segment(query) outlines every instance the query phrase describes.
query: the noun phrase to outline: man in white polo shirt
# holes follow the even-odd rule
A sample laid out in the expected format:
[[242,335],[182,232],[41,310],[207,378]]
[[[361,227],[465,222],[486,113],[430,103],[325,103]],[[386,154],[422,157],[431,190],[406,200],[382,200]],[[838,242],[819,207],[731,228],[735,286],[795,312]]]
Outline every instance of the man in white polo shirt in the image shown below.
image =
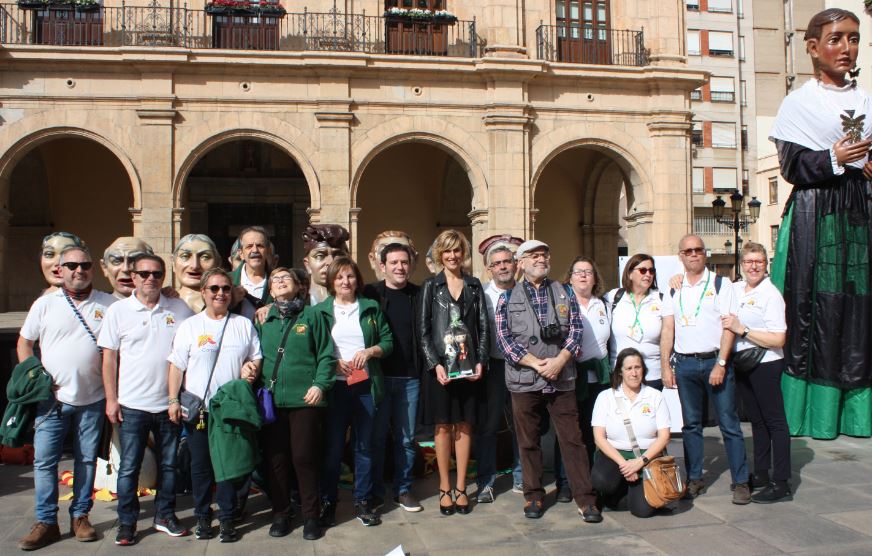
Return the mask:
[[713,275],[706,267],[707,257],[702,239],[695,235],[686,235],[679,243],[679,256],[685,269],[681,288],[669,291],[674,315],[664,316],[661,337],[661,356],[662,378],[665,388],[678,388],[684,424],[682,428],[683,440],[688,477],[688,494],[692,497],[699,495],[706,488],[702,479],[704,450],[702,421],[706,396],[713,400],[729,463],[734,487],[732,503],[745,505],[750,502],[749,477],[744,442],[737,411],[735,377],[727,363],[734,341],[734,334],[721,326],[721,316],[735,314],[738,309],[730,279]]
[[107,309],[116,300],[113,296],[92,289],[93,265],[90,254],[86,247],[71,245],[61,250],[60,270],[63,281],[61,288],[36,300],[32,306],[22,327],[17,346],[17,355],[20,362],[34,355],[34,343],[39,340],[42,364],[53,378],[56,399],[37,404],[34,440],[35,455],[34,459],[35,509],[37,521],[30,533],[19,542],[19,549],[34,550],[61,539],[57,518],[58,506],[58,463],[62,455],[64,438],[69,430],[74,440],[74,470],[73,499],[70,505],[71,532],[80,542],[97,540],[97,535],[88,518],[95,475],[98,446],[104,417],[104,393],[100,373],[101,358],[97,340]]
[[154,435],[160,462],[158,493],[155,499],[154,528],[171,536],[186,536],[190,532],[180,525],[175,515],[175,462],[179,430],[177,425],[170,421],[168,413],[167,359],[177,327],[193,313],[183,300],[165,298],[161,293],[165,270],[163,258],[149,254],[140,254],[132,261],[134,290],[131,296],[115,304],[108,310],[98,341],[103,350],[103,379],[106,395],[106,413],[111,422],[118,424],[121,454],[117,485],[119,525],[115,543],[123,546],[135,544],[136,520],[139,514],[138,479],[150,431]]

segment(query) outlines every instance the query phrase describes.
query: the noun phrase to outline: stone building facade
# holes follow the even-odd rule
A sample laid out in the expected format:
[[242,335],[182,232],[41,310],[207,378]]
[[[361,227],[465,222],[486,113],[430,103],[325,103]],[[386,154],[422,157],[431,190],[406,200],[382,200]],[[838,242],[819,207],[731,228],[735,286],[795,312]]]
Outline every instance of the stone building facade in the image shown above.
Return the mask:
[[556,0],[451,2],[419,1],[454,13],[454,19],[416,21],[383,15],[386,8],[414,3],[409,1],[310,1],[306,7],[288,4],[283,18],[245,15],[218,16],[187,4],[182,9],[166,0],[119,5],[106,0],[99,20],[84,15],[85,27],[67,23],[50,9],[1,5],[0,35],[0,310],[24,310],[43,287],[36,260],[41,238],[55,229],[77,233],[99,254],[116,236],[137,235],[166,257],[182,234],[209,233],[224,250],[242,226],[259,223],[269,227],[283,263],[298,265],[303,253],[299,234],[307,222],[340,223],[351,231],[353,256],[364,257],[375,234],[384,229],[407,229],[423,252],[441,229],[462,228],[475,244],[494,232],[541,239],[554,245],[554,269],[561,272],[579,252],[599,260],[609,285],[616,284],[618,248],[659,254],[674,253],[677,239],[691,229],[689,93],[707,79],[707,72],[686,66],[683,0]]

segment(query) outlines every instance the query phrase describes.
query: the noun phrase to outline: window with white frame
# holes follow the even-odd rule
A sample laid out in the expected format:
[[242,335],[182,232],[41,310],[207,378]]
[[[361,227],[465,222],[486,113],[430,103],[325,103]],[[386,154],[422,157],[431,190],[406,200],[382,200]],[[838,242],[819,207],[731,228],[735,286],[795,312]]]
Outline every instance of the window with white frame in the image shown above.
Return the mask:
[[704,175],[705,169],[701,167],[692,167],[692,189],[693,193],[704,193]]
[[735,101],[734,81],[733,77],[719,77],[713,76],[710,81],[711,89],[711,102],[729,102],[731,103]]
[[737,172],[736,168],[713,168],[713,190],[733,190],[737,189]]
[[709,51],[709,56],[734,56],[733,36],[732,32],[711,31],[708,33]]
[[732,0],[708,0],[708,12],[715,12],[728,13],[732,12]]
[[703,147],[703,126],[702,122],[698,121],[692,121],[692,145],[699,147]]
[[736,148],[736,127],[734,122],[712,122],[712,148]]
[[692,30],[688,29],[686,33],[687,41],[687,55],[701,55],[700,40],[700,30]]

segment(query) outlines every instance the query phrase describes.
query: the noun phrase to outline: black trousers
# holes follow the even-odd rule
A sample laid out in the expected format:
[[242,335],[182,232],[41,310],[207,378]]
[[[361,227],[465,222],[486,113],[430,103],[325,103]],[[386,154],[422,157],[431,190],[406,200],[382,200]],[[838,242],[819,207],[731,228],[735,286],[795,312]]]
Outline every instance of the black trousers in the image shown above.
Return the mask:
[[304,518],[317,518],[319,513],[319,473],[322,462],[323,451],[321,444],[325,408],[307,407],[303,408],[276,408],[276,421],[263,429],[265,466],[273,514],[286,517],[290,514],[290,490],[292,486],[292,476],[296,476],[300,493],[301,513]]
[[591,481],[594,489],[606,500],[615,505],[626,495],[629,509],[632,515],[642,518],[652,517],[656,510],[648,504],[644,495],[644,489],[641,477],[637,481],[629,482],[623,477],[617,464],[602,453],[597,453],[591,472]]
[[790,439],[781,387],[781,379],[784,368],[784,359],[762,363],[749,373],[736,373],[737,385],[746,412],[752,426],[754,454],[754,472],[759,474],[770,470],[770,465],[774,463],[774,473],[772,479],[778,481],[788,481],[791,475]]

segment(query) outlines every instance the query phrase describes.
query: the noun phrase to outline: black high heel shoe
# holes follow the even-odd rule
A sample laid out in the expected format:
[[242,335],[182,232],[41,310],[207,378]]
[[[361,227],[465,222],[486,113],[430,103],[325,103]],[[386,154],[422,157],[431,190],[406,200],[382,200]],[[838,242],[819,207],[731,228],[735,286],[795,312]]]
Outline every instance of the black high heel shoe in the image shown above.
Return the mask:
[[[446,516],[454,514],[456,510],[456,506],[454,498],[452,496],[452,490],[446,491],[440,489],[439,504],[441,514]],[[451,504],[447,506],[443,506],[441,503],[442,498],[447,496],[451,500]]]
[[[471,508],[468,497],[466,492],[466,488],[461,490],[456,488],[453,489],[455,504],[456,509],[457,513],[465,515],[471,513]],[[467,503],[462,505],[456,502],[461,495],[467,498]]]

